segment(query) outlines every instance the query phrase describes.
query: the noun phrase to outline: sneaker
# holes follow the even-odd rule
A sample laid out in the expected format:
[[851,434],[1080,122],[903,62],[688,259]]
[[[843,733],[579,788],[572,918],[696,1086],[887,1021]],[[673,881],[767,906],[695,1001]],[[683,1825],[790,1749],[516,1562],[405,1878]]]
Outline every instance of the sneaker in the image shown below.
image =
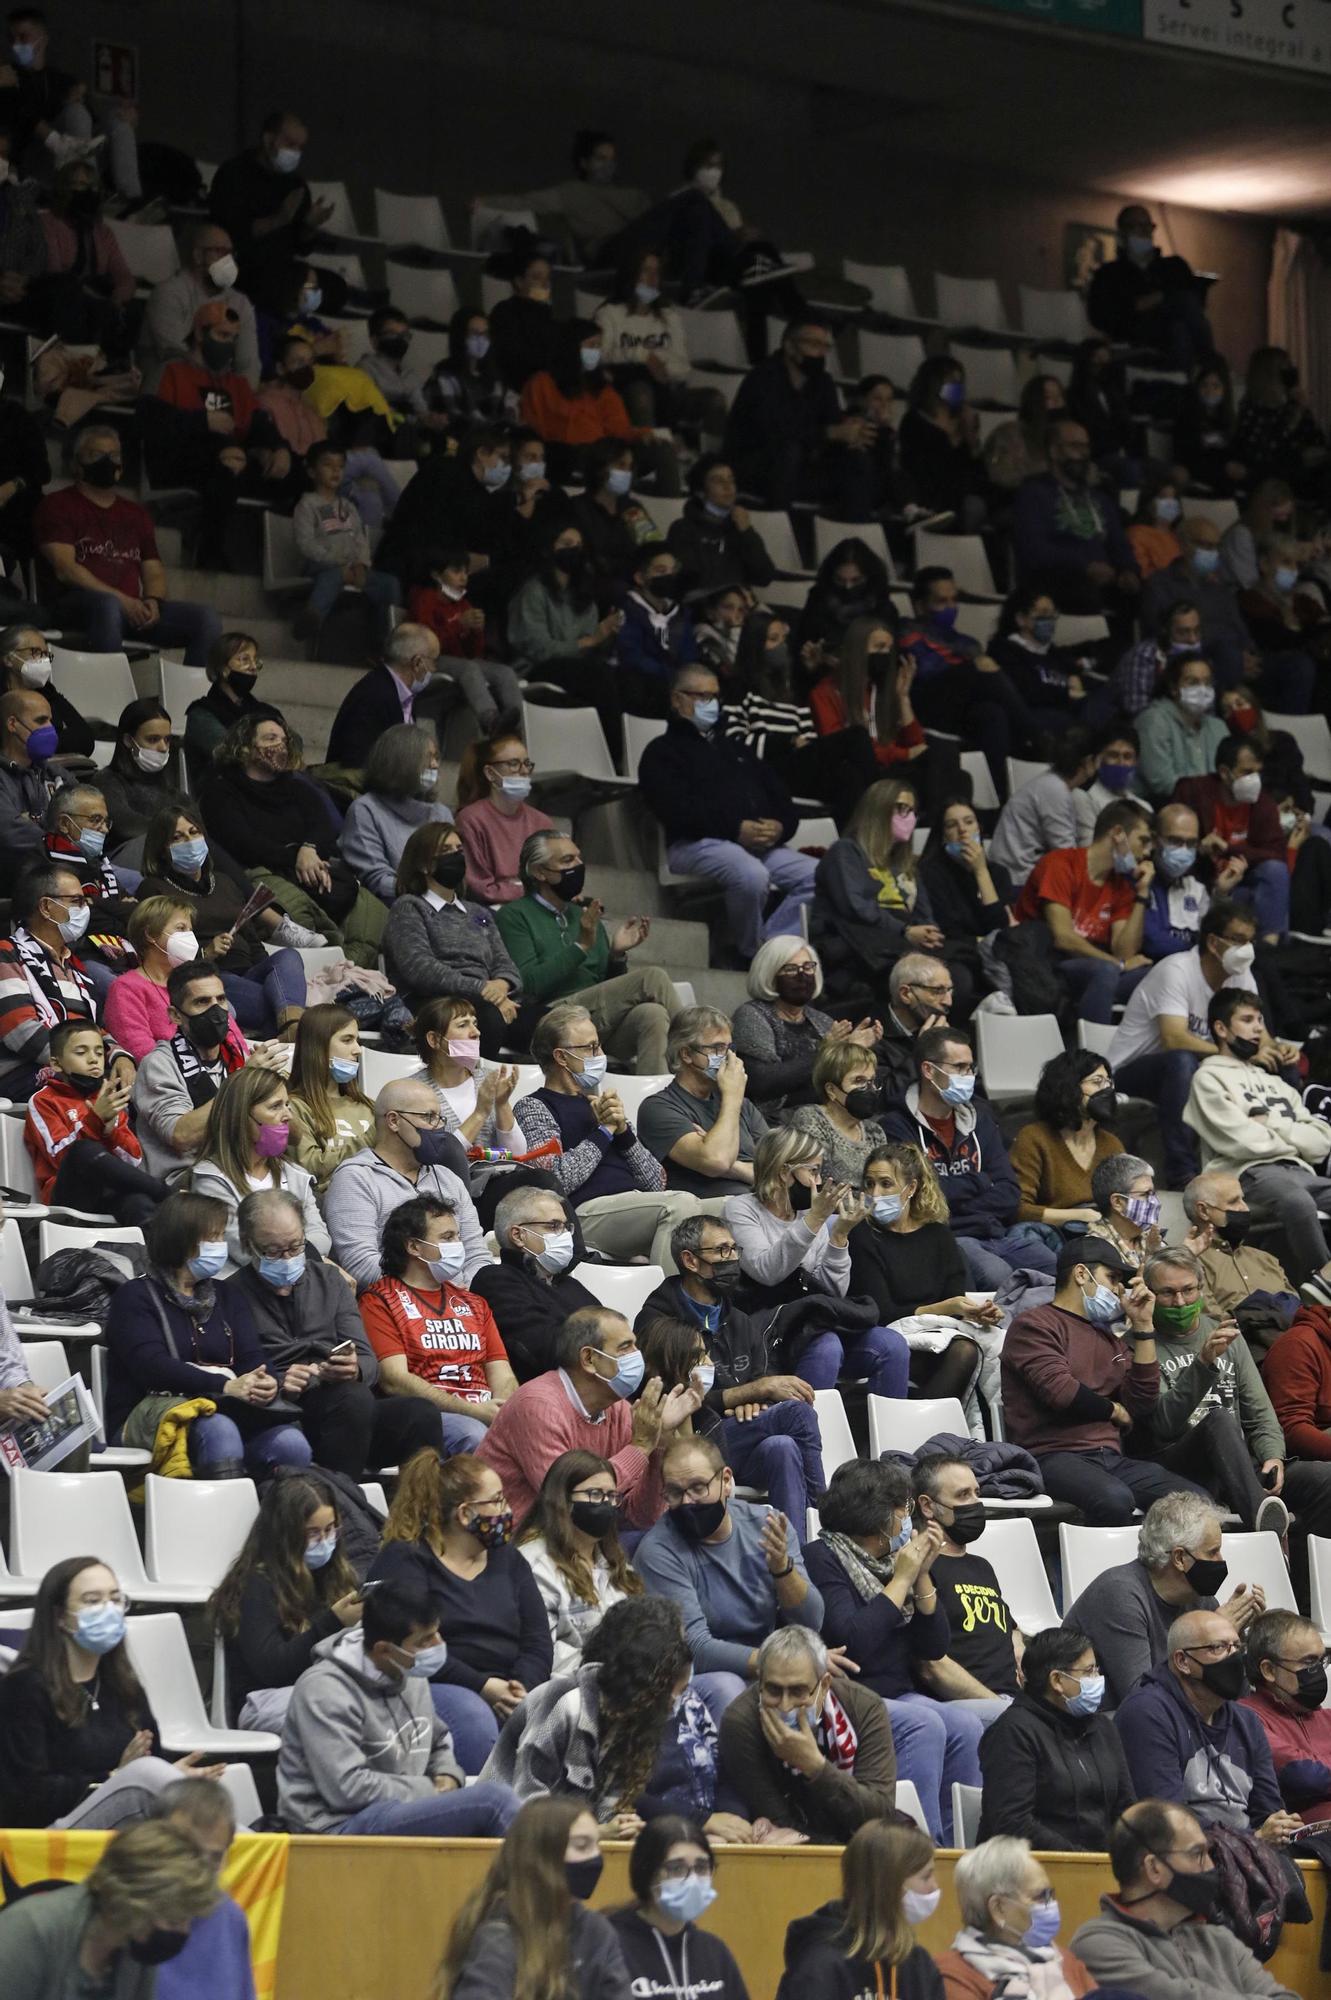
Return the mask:
[[1254,1527],[1257,1532],[1267,1531],[1275,1533],[1282,1541],[1287,1532],[1290,1520],[1289,1511],[1281,1497],[1271,1493],[1263,1499],[1256,1513]]
[[1306,1303],[1331,1309],[1331,1281],[1323,1271],[1315,1274],[1299,1287],[1300,1298]]
[[284,947],[300,949],[311,949],[324,946],[327,941],[324,935],[298,925],[289,916],[284,914],[277,928],[272,934],[272,942]]
[[105,134],[86,139],[53,131],[48,134],[44,143],[58,165],[88,159],[104,144]]
[[1015,1016],[1018,1012],[1011,997],[1001,990],[996,990],[985,995],[975,1008],[975,1012],[985,1012],[996,1015]]

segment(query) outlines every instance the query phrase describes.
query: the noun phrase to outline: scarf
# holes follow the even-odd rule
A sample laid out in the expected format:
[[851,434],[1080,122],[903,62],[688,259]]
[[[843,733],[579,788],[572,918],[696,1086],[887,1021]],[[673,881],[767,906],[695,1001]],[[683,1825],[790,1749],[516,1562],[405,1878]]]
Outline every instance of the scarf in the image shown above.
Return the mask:
[[697,1819],[700,1824],[715,1810],[719,1738],[717,1726],[701,1696],[691,1686],[686,1692],[677,1717],[677,1742],[687,1764],[689,1785]]
[[835,1768],[846,1773],[853,1772],[858,1746],[857,1732],[849,1715],[829,1688],[818,1724],[816,1734],[827,1761]]
[[[169,1045],[190,1097],[192,1107],[198,1108],[211,1103],[218,1093],[218,1086],[210,1076],[195,1047],[181,1029],[171,1036]],[[229,1031],[220,1048],[220,1061],[228,1076],[243,1067],[245,1058],[231,1041]]]
[[840,1532],[823,1529],[819,1536],[820,1542],[827,1547],[846,1572],[852,1586],[864,1602],[869,1602],[881,1594],[885,1585],[891,1582],[895,1568],[890,1559],[873,1558],[848,1536]]
[[1095,496],[1088,491],[1076,492],[1060,486],[1055,509],[1055,526],[1057,530],[1080,540],[1088,541],[1100,538],[1105,533],[1104,518]]
[[[12,931],[11,941],[20,960],[39,1016],[48,1029],[70,1017],[46,948],[21,924]],[[90,1020],[96,1019],[96,1008],[93,992],[79,960],[72,955],[64,961],[62,969],[65,978],[75,984],[83,1004],[80,1011]]]
[[1060,1995],[1071,1996],[1063,1974],[1061,1954],[1057,1945],[1032,1949],[1020,1944],[1003,1944],[971,1928],[963,1928],[954,1937],[951,1947],[964,1961],[997,1989],[1001,1988],[1006,2000],[1024,2000],[1033,1994],[1044,2000],[1059,2000]]

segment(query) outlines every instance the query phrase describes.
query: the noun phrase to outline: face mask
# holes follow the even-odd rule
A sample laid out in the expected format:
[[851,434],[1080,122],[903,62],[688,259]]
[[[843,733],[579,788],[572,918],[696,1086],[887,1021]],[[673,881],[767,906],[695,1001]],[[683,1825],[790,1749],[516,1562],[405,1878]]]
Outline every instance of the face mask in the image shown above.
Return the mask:
[[259,1158],[269,1160],[281,1157],[287,1149],[291,1127],[286,1123],[261,1123],[254,1148]]
[[969,1103],[973,1097],[976,1081],[974,1074],[951,1077],[944,1074],[944,1081],[940,1082],[935,1076],[934,1086],[945,1103],[955,1106]]
[[1127,1219],[1141,1228],[1149,1229],[1159,1222],[1161,1206],[1158,1196],[1152,1194],[1145,1197],[1130,1197],[1126,1200],[1125,1209]]
[[306,365],[300,368],[287,370],[284,378],[289,385],[299,392],[303,392],[313,385],[315,378],[315,371],[313,365]]
[[944,843],[944,851],[948,857],[954,860],[962,859],[964,852],[964,846],[962,842],[956,841],[949,841]]
[[101,455],[81,465],[81,477],[84,482],[95,488],[106,490],[115,486],[120,475],[120,470],[115,460],[108,455]]
[[439,774],[437,768],[431,767],[423,770],[418,783],[418,795],[427,799],[433,798],[437,788]]
[[930,613],[931,622],[941,629],[949,631],[955,627],[959,607],[953,604],[936,607]]
[[957,410],[965,403],[966,392],[964,383],[954,380],[944,383],[940,391],[940,399],[949,409]]
[[691,1542],[700,1543],[717,1530],[725,1517],[726,1503],[724,1498],[695,1504],[682,1504],[669,1509],[669,1516],[682,1535]]
[[718,696],[694,701],[692,720],[696,728],[705,733],[714,728],[719,721],[720,705]]
[[505,777],[501,779],[499,788],[502,796],[519,802],[527,798],[532,788],[532,779],[525,777]]
[[155,1966],[171,1961],[180,1955],[188,1941],[188,1933],[158,1927],[152,1931],[146,1939],[139,1941],[131,1941],[128,1948],[131,1957],[140,1964]]
[[805,1212],[812,1205],[813,1189],[806,1183],[794,1179],[788,1191],[793,1210],[798,1214]]
[[466,856],[461,852],[438,854],[432,866],[432,877],[443,887],[455,890],[461,886],[465,878],[466,868]]
[[[443,595],[453,602],[460,602],[467,594],[465,586],[460,586],[447,583],[443,583],[440,587]],[[437,778],[437,773],[430,781],[433,786]]]
[[979,1539],[985,1530],[986,1522],[983,1502],[978,1501],[961,1504],[952,1509],[953,1519],[950,1525],[944,1524],[949,1538],[963,1545],[967,1545]]
[[1111,792],[1123,792],[1129,790],[1136,781],[1137,771],[1135,764],[1105,764],[1100,767],[1098,775],[1101,783]]
[[1287,835],[1292,833],[1297,825],[1297,813],[1292,810],[1282,810],[1279,815],[1281,828]]
[[1207,1662],[1202,1665],[1200,1677],[1203,1684],[1213,1693],[1225,1700],[1236,1700],[1249,1688],[1244,1656],[1241,1650],[1218,1661]]
[[715,193],[719,188],[724,172],[722,166],[701,166],[694,174],[695,185],[707,194]]
[[1299,1705],[1310,1711],[1319,1710],[1328,1692],[1328,1674],[1325,1664],[1298,1670],[1296,1676],[1297,1685],[1293,1697]]
[[571,1263],[574,1251],[574,1237],[572,1231],[562,1231],[546,1236],[542,1249],[531,1253],[540,1267],[553,1275],[565,1270]]
[[1162,872],[1171,879],[1178,879],[1188,874],[1195,864],[1197,851],[1195,846],[1181,845],[1162,848],[1159,853],[1159,861]]
[[184,1020],[184,1031],[187,1039],[200,1049],[212,1048],[220,1045],[228,1032],[230,1020],[229,1010],[225,1003],[219,1002]]
[[407,1678],[412,1679],[429,1680],[443,1668],[447,1660],[447,1644],[441,1641],[434,1645],[418,1650],[407,1670]]
[[462,1275],[466,1259],[465,1245],[459,1240],[434,1243],[435,1257],[425,1260],[434,1284],[441,1288],[446,1284],[456,1284]]
[[1132,850],[1128,848],[1114,850],[1112,854],[1112,866],[1115,873],[1121,876],[1126,877],[1134,875],[1138,865]]
[[1097,1123],[1108,1123],[1116,1117],[1118,1100],[1116,1091],[1110,1087],[1093,1094],[1086,1102],[1086,1110]]
[[635,297],[638,303],[644,307],[649,307],[660,297],[660,287],[639,283],[634,286]]
[[208,854],[208,843],[202,836],[193,839],[172,844],[169,851],[172,864],[179,870],[189,873],[195,873],[203,866]]
[[1170,524],[1180,518],[1181,506],[1178,498],[1157,498],[1154,503],[1154,513],[1157,523]]
[[194,1256],[188,1260],[187,1269],[196,1280],[208,1280],[218,1275],[227,1263],[229,1254],[226,1241],[203,1241]]
[[134,760],[141,770],[151,774],[155,774],[165,769],[168,762],[170,753],[168,749],[147,749],[131,742],[130,749]]
[[617,1519],[617,1507],[615,1502],[608,1500],[573,1499],[570,1503],[570,1519],[574,1527],[598,1541],[615,1527]]
[[619,497],[626,496],[631,491],[633,479],[632,468],[615,467],[609,471],[606,482],[607,490],[613,495]]
[[673,572],[660,574],[647,578],[645,586],[646,592],[663,605],[672,605],[678,601],[679,593],[679,582],[678,573]]
[[1251,1210],[1226,1210],[1216,1226],[1217,1232],[1228,1245],[1235,1248],[1241,1246],[1248,1234],[1252,1220]]
[[1107,1324],[1117,1319],[1122,1309],[1118,1297],[1111,1288],[1098,1283],[1093,1293],[1082,1293],[1085,1317],[1093,1323]]
[[59,746],[58,732],[52,724],[45,724],[32,729],[29,733],[26,743],[27,754],[32,762],[37,763],[44,762],[55,754]]
[[816,975],[812,968],[787,968],[778,974],[774,983],[780,997],[792,1003],[804,1002],[813,997],[816,985]]
[[814,355],[803,355],[798,358],[797,365],[806,379],[813,380],[825,374],[827,367],[827,357],[821,353]]
[[1056,616],[1042,616],[1032,620],[1032,636],[1038,645],[1047,646],[1053,642],[1057,623]]
[[1199,391],[1199,399],[1203,407],[1208,410],[1213,410],[1221,406],[1224,401],[1224,391]]
[[716,1372],[715,1365],[710,1362],[703,1362],[696,1365],[692,1372],[695,1377],[704,1395],[710,1392],[714,1385]]
[[634,1349],[618,1358],[615,1374],[606,1383],[620,1400],[628,1400],[641,1385],[645,1374],[645,1358],[640,1350]]
[[391,360],[399,361],[405,357],[410,343],[406,336],[388,336],[379,340],[379,352]]
[[90,919],[90,911],[87,904],[81,902],[72,906],[69,918],[57,924],[57,928],[63,941],[71,946],[79,942],[87,931]]
[[12,45],[11,54],[15,65],[21,68],[28,68],[34,63],[36,51],[33,45],[26,43]]
[[850,1116],[860,1120],[871,1118],[881,1106],[882,1094],[876,1086],[865,1085],[852,1090],[845,1095],[845,1107]]
[[1228,1577],[1228,1563],[1222,1559],[1205,1560],[1195,1557],[1186,1573],[1189,1584],[1198,1597],[1215,1598]]
[[48,684],[52,676],[53,663],[49,654],[24,661],[20,669],[20,682],[25,687],[40,689]]
[[575,1862],[565,1862],[565,1875],[570,1895],[575,1901],[586,1902],[594,1893],[602,1874],[604,1861],[600,1853]]
[[332,1057],[330,1061],[330,1074],[333,1081],[340,1085],[350,1084],[356,1080],[359,1072],[359,1063],[357,1059],[346,1057]]
[[466,336],[465,349],[469,358],[478,361],[483,360],[489,352],[491,343],[488,335],[481,335],[471,334]]
[[504,1546],[511,1535],[513,1520],[512,1510],[506,1508],[497,1514],[488,1516],[474,1515],[472,1520],[464,1525],[486,1549],[494,1549]]
[[1244,704],[1232,707],[1227,718],[1231,731],[1246,735],[1250,733],[1256,728],[1259,718],[1257,709],[1250,705]]
[[101,1656],[112,1650],[123,1641],[126,1627],[126,1614],[121,1608],[108,1602],[96,1606],[80,1608],[77,1614],[74,1636],[77,1644],[90,1653]]
[[1185,1305],[1155,1306],[1153,1318],[1157,1331],[1168,1332],[1190,1333],[1195,1329],[1202,1315],[1203,1303],[1200,1299]]
[[1221,955],[1221,967],[1228,978],[1233,979],[1247,972],[1252,966],[1255,956],[1255,946],[1251,943],[1227,945]]
[[703,1275],[703,1282],[724,1298],[734,1293],[740,1284],[742,1276],[740,1258],[732,1257],[713,1262],[709,1273]]
[[530,302],[540,305],[549,305],[553,291],[549,285],[532,284],[528,289],[527,297]]
[[941,1900],[941,1890],[937,1889],[930,1892],[923,1892],[907,1889],[903,1894],[902,1907],[906,1922],[912,1927],[920,1925],[933,1916]]
[[573,1080],[579,1089],[590,1095],[597,1092],[607,1072],[608,1060],[603,1054],[584,1058],[581,1068],[571,1073]]
[[300,163],[302,155],[301,149],[286,146],[277,148],[273,156],[273,163],[278,173],[291,174],[295,172]]
[[579,354],[581,366],[584,372],[589,373],[596,371],[601,366],[601,350],[598,348],[580,347]]
[[1080,1678],[1078,1693],[1066,1702],[1067,1713],[1080,1716],[1094,1715],[1100,1707],[1106,1687],[1105,1677],[1100,1673]]
[[696,1921],[717,1898],[717,1892],[711,1881],[692,1874],[682,1880],[662,1882],[656,1893],[656,1900],[660,1908],[674,1919],[686,1922]]
[[483,482],[487,489],[494,491],[502,490],[507,484],[511,475],[511,465],[506,461],[500,461],[484,469]]
[[1218,549],[1200,548],[1194,550],[1192,560],[1195,571],[1205,578],[1218,572],[1220,564],[1220,554]]
[[1175,1870],[1165,1893],[1193,1915],[1208,1918],[1214,1911],[1220,1898],[1220,1874],[1214,1868],[1195,1873],[1185,1873]]
[[[307,313],[316,313],[322,303],[322,289],[318,286],[311,286],[303,289],[300,295],[300,309]],[[311,380],[314,372],[311,368]]]
[[1031,1921],[1022,1938],[1022,1944],[1031,1950],[1042,1950],[1052,1945],[1056,1938],[1061,1924],[1061,1914],[1057,1899],[1047,1903],[1035,1905],[1032,1910]]
[[1235,800],[1240,803],[1251,805],[1260,797],[1262,782],[1261,773],[1249,772],[1233,779],[1231,787]]
[[522,462],[518,469],[518,475],[520,480],[529,482],[544,479],[546,475],[546,461],[541,459]]
[[581,575],[585,567],[583,552],[580,547],[561,547],[554,549],[552,556],[553,565],[561,574],[571,579]]
[[96,861],[101,858],[108,834],[103,830],[84,829],[80,831],[78,842],[81,852],[91,861]]
[[1292,591],[1298,580],[1298,573],[1296,569],[1281,565],[1277,568],[1274,578],[1275,587],[1279,591],[1286,594]]
[[303,1277],[306,1267],[306,1257],[303,1250],[294,1256],[285,1258],[260,1257],[256,1267],[261,1278],[274,1287],[295,1285]]
[[871,1206],[872,1219],[877,1223],[885,1226],[895,1222],[902,1215],[903,1205],[901,1196],[894,1193],[874,1197]]
[[234,343],[219,340],[205,336],[200,343],[200,354],[205,364],[211,372],[220,374],[227,371],[235,353]]
[[1126,246],[1131,257],[1142,262],[1148,261],[1155,252],[1154,237],[1129,234],[1126,239]]
[[312,1570],[320,1570],[330,1562],[336,1550],[338,1542],[338,1533],[334,1532],[312,1543],[307,1543],[304,1554],[305,1564]]
[[891,829],[894,841],[905,842],[912,838],[916,824],[916,813],[911,809],[893,811],[891,818]]
[[208,265],[208,275],[213,284],[220,290],[224,290],[236,284],[239,273],[237,261],[231,253],[225,253]]
[[415,1128],[417,1141],[415,1156],[420,1166],[444,1165],[456,1157],[451,1135],[444,1127],[425,1130]]
[[191,963],[198,957],[200,948],[197,936],[194,932],[187,930],[172,932],[166,941],[164,949],[169,963],[173,966]]
[[104,1080],[102,1075],[85,1076],[69,1073],[64,1076],[64,1081],[81,1096],[91,1098],[98,1093]]
[[901,1526],[897,1533],[889,1537],[888,1550],[891,1555],[900,1551],[910,1539],[912,1532],[912,1525],[909,1514],[903,1521]]
[[1261,1045],[1257,1038],[1239,1037],[1231,1037],[1228,1051],[1240,1060],[1246,1062],[1251,1061],[1256,1055]]

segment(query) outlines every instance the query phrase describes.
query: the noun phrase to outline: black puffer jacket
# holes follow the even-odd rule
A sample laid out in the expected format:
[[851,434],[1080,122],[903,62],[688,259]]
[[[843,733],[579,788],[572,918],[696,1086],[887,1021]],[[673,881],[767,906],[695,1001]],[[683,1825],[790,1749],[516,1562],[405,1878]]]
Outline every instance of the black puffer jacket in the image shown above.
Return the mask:
[[1109,1828],[1136,1796],[1121,1743],[1114,1725],[1106,1715],[1073,1716],[1023,1692],[981,1738],[980,1754],[983,1788],[979,1842],[1001,1833],[1024,1836],[1038,1849],[1101,1852],[1107,1847]]

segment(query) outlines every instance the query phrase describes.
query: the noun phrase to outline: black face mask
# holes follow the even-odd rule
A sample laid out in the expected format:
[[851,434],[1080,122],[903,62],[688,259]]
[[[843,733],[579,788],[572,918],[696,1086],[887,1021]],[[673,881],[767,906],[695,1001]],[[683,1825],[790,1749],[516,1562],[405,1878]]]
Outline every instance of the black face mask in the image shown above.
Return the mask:
[[603,1857],[598,1854],[576,1862],[565,1862],[565,1873],[570,1895],[578,1902],[586,1902],[594,1894],[602,1873],[604,1864]]
[[1222,1559],[1205,1560],[1196,1557],[1185,1574],[1190,1587],[1201,1597],[1215,1598],[1228,1576],[1228,1564]]
[[1218,1661],[1202,1663],[1200,1676],[1202,1683],[1214,1694],[1227,1701],[1237,1699],[1247,1691],[1249,1686],[1244,1655],[1240,1650]]
[[1320,1709],[1326,1697],[1328,1689],[1328,1673],[1325,1664],[1296,1670],[1296,1686],[1292,1698],[1309,1712]]
[[1231,1037],[1228,1051],[1241,1061],[1251,1061],[1256,1055],[1261,1045],[1259,1039],[1246,1037]]
[[443,886],[455,890],[461,886],[465,878],[466,866],[466,857],[464,852],[440,853],[432,865],[432,877]]
[[105,1079],[101,1076],[87,1076],[67,1074],[64,1080],[79,1095],[91,1098],[99,1092]]
[[881,1106],[882,1094],[877,1085],[863,1085],[849,1091],[845,1098],[845,1108],[850,1116],[859,1120],[871,1119]]
[[188,1039],[198,1048],[211,1048],[219,1046],[225,1037],[229,1026],[230,1016],[228,1007],[220,1001],[185,1020],[185,1031]]
[[617,1521],[617,1506],[613,1501],[576,1499],[570,1502],[570,1518],[573,1526],[582,1532],[598,1540],[612,1530]]
[[1110,1087],[1093,1094],[1086,1102],[1086,1109],[1093,1120],[1102,1124],[1112,1121],[1117,1111],[1117,1092]]
[[805,355],[798,357],[798,366],[803,375],[809,379],[815,379],[825,374],[827,370],[827,357],[821,354],[816,355]]
[[404,358],[408,350],[409,342],[407,336],[386,336],[379,340],[378,351],[390,360],[399,361]]
[[669,1510],[670,1518],[686,1539],[699,1544],[718,1529],[725,1515],[726,1502],[722,1499],[696,1504],[682,1504]]
[[562,574],[571,579],[582,574],[584,567],[583,553],[580,549],[564,548],[556,548],[552,555],[553,566]]
[[299,392],[303,392],[313,385],[315,377],[315,370],[313,364],[308,364],[302,367],[287,371],[285,379],[288,384]]
[[710,1272],[702,1275],[702,1281],[723,1298],[733,1294],[741,1280],[740,1260],[736,1257],[719,1261],[713,1264]]
[[1193,1915],[1207,1918],[1214,1912],[1220,1897],[1220,1876],[1216,1869],[1212,1868],[1198,1873],[1186,1873],[1175,1870],[1165,1893]]
[[811,1205],[814,1191],[811,1186],[797,1179],[792,1181],[789,1192],[792,1209],[797,1213],[807,1212]]
[[1248,1235],[1252,1221],[1251,1211],[1245,1210],[1226,1210],[1221,1220],[1216,1226],[1217,1232],[1227,1244],[1234,1248],[1240,1247]]
[[784,970],[777,975],[774,983],[778,994],[782,999],[792,1004],[802,1004],[813,997],[817,978],[812,969]]
[[115,486],[120,476],[120,467],[110,455],[103,454],[81,466],[81,477],[84,482],[96,488],[107,489]]
[[234,359],[235,351],[234,343],[225,342],[210,338],[204,338],[200,344],[200,352],[203,360],[209,369],[217,373],[226,372]]
[[159,1965],[178,1957],[188,1941],[188,1933],[158,1928],[153,1930],[146,1939],[129,1943],[129,1954],[136,1962],[146,1965]]
[[1290,389],[1296,388],[1299,381],[1299,370],[1292,365],[1283,368],[1280,372],[1280,378],[1284,386]]
[[227,685],[231,692],[243,700],[252,695],[257,675],[234,671],[227,674],[226,679]]
[[580,863],[560,871],[556,882],[552,886],[560,897],[567,901],[575,900],[582,892],[585,881],[585,864]]
[[941,1523],[951,1539],[965,1546],[979,1539],[986,1527],[985,1510],[982,1502],[960,1504],[952,1510],[953,1518],[951,1524]]
[[663,605],[672,606],[678,601],[679,593],[678,578],[673,574],[646,578],[646,587],[649,593]]

